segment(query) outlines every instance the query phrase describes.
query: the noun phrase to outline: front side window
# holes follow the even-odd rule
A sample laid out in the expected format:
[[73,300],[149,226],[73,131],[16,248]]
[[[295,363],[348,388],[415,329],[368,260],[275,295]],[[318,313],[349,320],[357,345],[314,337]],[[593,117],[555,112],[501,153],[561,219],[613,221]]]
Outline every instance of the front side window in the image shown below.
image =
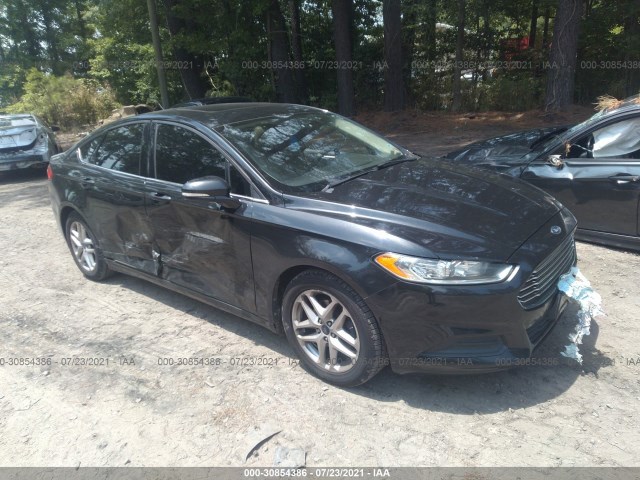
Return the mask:
[[606,126],[593,132],[593,158],[623,158],[636,159],[640,158],[640,118],[634,118],[625,120],[612,124]]
[[[90,142],[87,146],[86,157],[86,161],[95,165],[113,170],[139,175],[140,173],[140,163],[142,147],[144,124],[140,123],[127,125],[113,129],[107,132],[105,138],[93,153],[91,150],[94,142]],[[84,158],[85,152],[81,152]]]
[[605,126],[565,144],[557,153],[561,154],[563,158],[589,158],[606,160],[607,159],[640,159],[640,118],[628,118]]
[[164,124],[158,124],[156,134],[156,144],[155,157],[156,175],[157,179],[183,184],[190,180],[207,176],[217,176],[221,178],[226,178],[226,158],[208,141],[194,132],[179,126]]

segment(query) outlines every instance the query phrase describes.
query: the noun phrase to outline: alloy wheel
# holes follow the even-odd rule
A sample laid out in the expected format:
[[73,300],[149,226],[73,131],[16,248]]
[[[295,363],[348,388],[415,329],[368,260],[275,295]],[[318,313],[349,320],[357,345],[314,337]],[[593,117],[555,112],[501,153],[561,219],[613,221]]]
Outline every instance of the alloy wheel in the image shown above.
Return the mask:
[[69,235],[72,251],[80,267],[87,273],[93,273],[97,267],[97,261],[94,243],[92,239],[89,235],[85,226],[80,221],[73,221],[69,228]]
[[349,371],[358,360],[360,352],[360,336],[350,313],[344,305],[334,296],[324,291],[315,289],[302,291],[295,300],[292,307],[292,323],[295,337],[306,356],[318,366],[332,373],[343,373]]

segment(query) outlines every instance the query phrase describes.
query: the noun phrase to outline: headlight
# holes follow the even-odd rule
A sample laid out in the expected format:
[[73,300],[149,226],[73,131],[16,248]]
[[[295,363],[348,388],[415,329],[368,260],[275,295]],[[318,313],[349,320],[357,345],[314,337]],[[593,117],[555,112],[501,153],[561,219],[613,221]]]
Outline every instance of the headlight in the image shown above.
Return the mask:
[[499,283],[512,276],[517,271],[518,266],[505,264],[462,260],[444,260],[420,258],[390,253],[384,253],[375,257],[375,262],[396,277],[409,281],[424,283],[448,285],[461,285]]

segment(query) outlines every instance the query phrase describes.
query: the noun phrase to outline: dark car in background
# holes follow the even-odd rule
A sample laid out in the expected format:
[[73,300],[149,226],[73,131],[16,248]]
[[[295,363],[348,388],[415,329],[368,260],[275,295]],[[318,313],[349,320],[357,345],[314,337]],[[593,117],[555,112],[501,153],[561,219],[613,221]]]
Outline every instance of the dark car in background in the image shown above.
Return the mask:
[[472,165],[518,177],[543,189],[555,197],[575,215],[578,221],[577,239],[640,251],[640,97],[632,97],[623,101],[615,102],[608,108],[604,108],[587,120],[575,126],[540,129],[498,137],[472,144],[446,156],[460,165]]
[[115,271],[143,278],[285,334],[308,372],[340,386],[361,385],[389,363],[396,372],[486,372],[515,365],[519,359],[528,358],[559,318],[567,300],[557,290],[557,280],[575,264],[574,218],[557,200],[524,182],[476,169],[453,168],[450,163],[420,158],[352,121],[326,111],[297,105],[246,103],[174,109],[128,118],[98,129],[67,152],[52,158],[48,173],[52,206],[78,268],[89,279],[102,280]]
[[207,105],[211,105],[227,103],[245,103],[252,102],[251,98],[240,96],[224,96],[220,97],[208,97],[193,99],[173,105],[171,108],[180,108],[198,106]]
[[52,129],[43,121],[31,114],[0,114],[0,172],[11,170],[31,168],[45,168],[51,156],[60,152]]

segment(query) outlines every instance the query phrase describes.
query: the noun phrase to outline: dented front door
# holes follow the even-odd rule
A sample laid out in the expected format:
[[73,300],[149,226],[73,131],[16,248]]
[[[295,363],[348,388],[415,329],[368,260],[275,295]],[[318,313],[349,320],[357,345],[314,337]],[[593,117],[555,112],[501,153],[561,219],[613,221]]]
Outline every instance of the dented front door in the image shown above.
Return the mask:
[[236,211],[232,213],[222,210],[219,204],[209,199],[182,197],[180,185],[148,178],[145,186],[147,211],[153,230],[154,240],[153,244],[157,275],[175,284],[249,311],[255,310],[253,278],[250,250],[250,204],[244,204]]

